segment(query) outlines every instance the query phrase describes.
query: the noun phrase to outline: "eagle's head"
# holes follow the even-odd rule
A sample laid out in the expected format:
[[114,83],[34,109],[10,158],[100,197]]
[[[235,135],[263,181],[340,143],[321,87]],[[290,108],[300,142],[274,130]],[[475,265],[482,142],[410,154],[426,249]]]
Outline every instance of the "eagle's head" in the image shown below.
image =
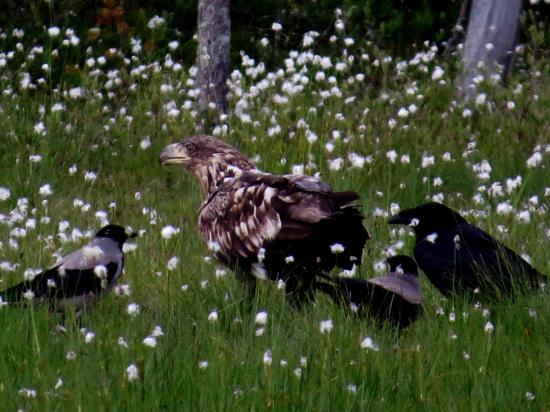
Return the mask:
[[205,193],[212,193],[225,179],[238,176],[244,171],[256,169],[253,163],[233,147],[221,140],[210,136],[202,135],[187,137],[183,140],[166,146],[161,153],[160,160],[161,165],[180,164],[185,168],[197,176]]

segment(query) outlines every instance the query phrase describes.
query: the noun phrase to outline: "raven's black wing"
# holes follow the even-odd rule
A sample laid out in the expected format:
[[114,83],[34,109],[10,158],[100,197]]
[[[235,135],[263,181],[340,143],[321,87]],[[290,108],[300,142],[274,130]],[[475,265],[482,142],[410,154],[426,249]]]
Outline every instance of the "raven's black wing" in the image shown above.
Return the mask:
[[465,223],[436,233],[436,236],[426,238],[417,242],[414,251],[415,258],[419,266],[426,274],[430,280],[443,294],[448,295],[453,292],[466,293],[472,293],[479,288],[481,293],[502,293],[509,294],[520,288],[527,286],[535,287],[544,276],[537,272],[533,267],[517,254],[488,234],[475,226]]

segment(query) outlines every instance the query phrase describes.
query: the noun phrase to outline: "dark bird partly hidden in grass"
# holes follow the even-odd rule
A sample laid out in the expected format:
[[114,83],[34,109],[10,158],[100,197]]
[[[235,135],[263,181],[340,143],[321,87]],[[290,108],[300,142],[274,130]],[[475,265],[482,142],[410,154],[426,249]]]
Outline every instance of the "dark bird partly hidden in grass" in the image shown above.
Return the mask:
[[32,278],[0,292],[0,299],[5,303],[11,303],[32,301],[37,303],[48,302],[54,310],[60,310],[73,306],[78,314],[87,306],[93,303],[101,296],[109,292],[114,286],[122,273],[124,265],[124,258],[122,248],[127,239],[137,235],[127,232],[123,227],[116,225],[108,225],[101,228],[90,243],[64,257],[51,267]]
[[298,306],[312,298],[313,292],[312,285],[317,274],[327,273],[335,266],[350,270],[354,264],[360,264],[364,245],[369,236],[362,222],[364,218],[354,203],[359,197],[354,191],[336,192],[327,184],[313,177],[301,175],[276,175],[259,171],[252,162],[237,150],[221,140],[208,136],[194,136],[165,147],[160,158],[161,165],[180,164],[197,177],[207,198],[199,210],[199,231],[218,260],[234,270],[239,278],[249,284],[252,294],[255,288],[257,279],[283,280],[289,301]]
[[316,282],[316,289],[328,295],[337,303],[345,306],[361,316],[371,317],[381,322],[387,321],[394,326],[405,328],[416,320],[422,311],[422,299],[419,282],[417,265],[411,257],[403,255],[398,255],[386,259],[390,270],[386,275],[369,279],[324,277],[325,282],[321,281]]
[[525,260],[516,253],[479,228],[469,223],[457,212],[439,203],[428,203],[417,207],[404,210],[389,219],[388,223],[412,226],[416,236],[416,244],[414,250],[414,258],[434,286],[445,296],[456,294],[466,295],[475,294],[486,297],[499,298],[538,289],[547,283],[547,278],[536,270]]

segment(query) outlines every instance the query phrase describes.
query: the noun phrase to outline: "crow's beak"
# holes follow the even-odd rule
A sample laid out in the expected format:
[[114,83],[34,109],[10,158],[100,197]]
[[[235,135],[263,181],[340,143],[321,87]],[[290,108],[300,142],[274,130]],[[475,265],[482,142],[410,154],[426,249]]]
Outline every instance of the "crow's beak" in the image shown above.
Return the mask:
[[138,236],[137,233],[133,232],[129,235],[129,238],[134,238]]
[[165,147],[161,153],[159,161],[162,166],[170,164],[183,164],[187,163],[191,159],[182,144],[178,143],[173,143]]

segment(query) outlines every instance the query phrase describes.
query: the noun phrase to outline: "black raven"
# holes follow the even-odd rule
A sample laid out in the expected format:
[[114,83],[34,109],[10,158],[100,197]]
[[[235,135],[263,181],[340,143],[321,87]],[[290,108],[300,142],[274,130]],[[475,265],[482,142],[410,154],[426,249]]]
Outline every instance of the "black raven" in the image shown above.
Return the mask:
[[388,223],[408,225],[414,230],[416,237],[414,256],[417,263],[437,289],[445,296],[455,294],[478,294],[497,298],[539,288],[547,282],[546,278],[516,253],[479,228],[469,223],[457,212],[439,203],[428,203],[417,207],[404,210],[389,219]]
[[90,243],[64,257],[51,267],[29,280],[24,281],[1,292],[0,293],[0,301],[10,304],[23,301],[44,302],[49,302],[53,309],[63,309],[72,305],[79,312],[94,301],[101,295],[107,293],[113,288],[122,272],[124,264],[122,246],[129,237],[135,237],[135,233],[128,233],[123,227],[116,225],[107,225],[100,229]]
[[165,147],[160,158],[161,164],[180,164],[198,178],[206,198],[199,212],[199,231],[219,261],[237,272],[238,278],[248,283],[253,291],[257,279],[284,280],[286,291],[291,302],[298,306],[312,297],[313,291],[312,284],[317,273],[326,273],[335,266],[350,270],[354,264],[360,264],[364,245],[369,236],[362,223],[363,217],[355,204],[359,196],[354,192],[336,192],[327,184],[313,177],[301,175],[276,175],[259,171],[250,160],[233,147],[218,139],[208,136],[193,136]]
[[356,311],[362,316],[369,316],[381,322],[386,321],[401,328],[406,327],[416,320],[421,312],[421,294],[418,279],[418,269],[413,259],[404,255],[398,255],[386,259],[389,266],[389,273],[384,276],[367,279],[323,277],[328,283],[320,281],[316,282],[316,289],[328,295],[336,302]]

